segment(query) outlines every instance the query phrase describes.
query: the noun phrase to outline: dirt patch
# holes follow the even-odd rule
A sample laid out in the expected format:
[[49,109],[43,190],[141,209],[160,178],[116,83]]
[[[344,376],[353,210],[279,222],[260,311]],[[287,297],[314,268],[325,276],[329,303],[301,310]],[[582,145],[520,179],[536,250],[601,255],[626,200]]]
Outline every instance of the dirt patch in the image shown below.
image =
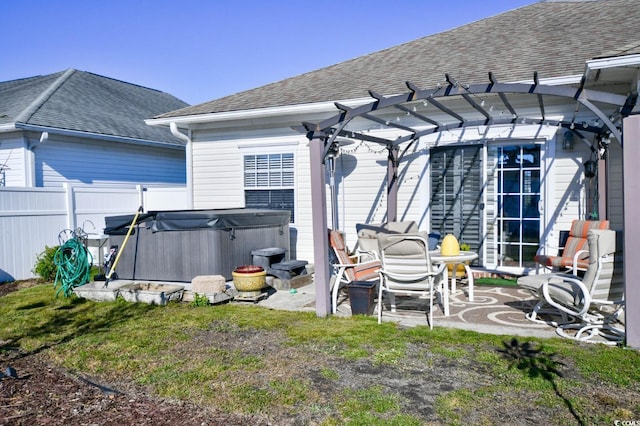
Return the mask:
[[4,367],[2,371],[6,373],[6,366],[13,368],[18,378],[6,377],[0,380],[0,425],[7,425],[63,425],[157,425],[161,424],[174,425],[226,425],[267,424],[259,418],[219,413],[214,410],[189,404],[155,398],[143,393],[126,393],[114,388],[100,385],[92,379],[69,374],[48,362],[39,355],[24,355],[15,352],[0,354],[0,364]]
[[35,278],[30,280],[18,281],[12,282],[0,283],[0,297],[4,296],[14,291],[42,284],[44,282]]

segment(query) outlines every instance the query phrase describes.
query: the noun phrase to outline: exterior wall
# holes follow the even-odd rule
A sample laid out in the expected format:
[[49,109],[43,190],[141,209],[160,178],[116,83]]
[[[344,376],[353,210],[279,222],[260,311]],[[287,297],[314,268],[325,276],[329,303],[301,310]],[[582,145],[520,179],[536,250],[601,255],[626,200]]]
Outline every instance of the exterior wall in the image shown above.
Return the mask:
[[184,150],[174,149],[159,149],[155,147],[91,140],[82,140],[50,135],[47,141],[32,148],[35,154],[36,186],[40,187],[61,186],[65,183],[80,184],[124,185],[141,184],[186,184],[186,172]]
[[[292,225],[291,258],[313,260],[312,221],[308,139],[292,131],[289,125],[278,127],[272,124],[270,128],[255,129],[255,127],[215,130],[197,129],[193,131],[193,181],[194,209],[244,208],[243,166],[243,154],[270,152],[294,152],[296,164],[296,219]],[[559,231],[569,229],[572,219],[586,217],[587,211],[584,184],[583,162],[589,159],[590,150],[587,144],[577,141],[573,151],[563,151],[556,144],[556,128],[542,129],[538,126],[520,126],[507,132],[511,138],[501,137],[500,142],[531,143],[535,140],[545,144],[543,160],[543,184],[545,221],[542,240],[557,247]],[[338,205],[338,228],[345,232],[348,246],[353,249],[357,244],[356,223],[376,223],[386,221],[387,197],[387,150],[381,146],[371,143],[357,141],[341,148],[341,154],[336,161],[336,182]],[[428,205],[430,198],[430,181],[427,166],[430,147],[459,143],[495,143],[489,132],[483,140],[466,138],[452,133],[424,138],[420,144],[415,144],[404,154],[399,167],[398,220],[416,220],[421,230],[430,230]],[[331,193],[327,187],[327,219],[331,227]],[[486,253],[487,266],[495,265],[495,258]],[[495,128],[496,135],[505,135],[505,128]],[[485,232],[495,232],[491,226],[486,225]],[[491,214],[488,203],[483,215]],[[379,135],[393,139],[391,134]],[[492,219],[485,216],[484,224]],[[329,184],[329,171],[325,178]]]
[[588,144],[583,141],[576,140],[573,150],[562,150],[561,145],[562,134],[559,133],[557,139],[547,144],[548,153],[546,161],[545,186],[547,197],[545,205],[546,209],[545,217],[547,225],[543,232],[543,238],[542,245],[549,247],[558,247],[560,231],[569,230],[574,219],[587,219],[591,212],[588,205],[588,192],[587,187],[589,179],[585,178],[583,163],[590,159],[591,152]]
[[243,156],[248,154],[293,152],[296,166],[295,179],[295,221],[289,226],[292,239],[290,258],[311,259],[313,254],[313,245],[311,219],[311,190],[310,186],[308,141],[304,135],[297,134],[288,127],[284,128],[238,133],[229,132],[221,133],[204,131],[194,132],[193,145],[193,193],[194,209],[212,209],[241,208],[245,207],[244,193]]
[[20,187],[27,186],[27,158],[25,144],[20,131],[8,134],[0,134],[0,165],[3,169],[5,184],[6,187],[15,186]]
[[[291,258],[313,260],[313,248],[310,174],[308,140],[305,136],[292,131],[290,126],[298,123],[292,122],[289,126],[267,129],[217,132],[204,130],[193,131],[193,193],[195,209],[244,208],[243,164],[242,159],[244,154],[276,152],[294,152],[296,165],[295,184],[296,209],[295,220],[291,225]],[[336,183],[338,203],[338,228],[346,232],[349,248],[356,247],[356,223],[381,222],[386,221],[387,197],[387,152],[385,148],[371,143],[357,142],[342,148],[342,154],[336,159]],[[422,176],[420,154],[417,143],[400,164],[400,184],[398,196],[398,220],[420,220],[422,201],[414,185]],[[331,194],[327,189],[327,215],[331,227]],[[329,171],[325,179],[329,183]]]
[[[339,224],[338,228],[346,232],[346,240],[349,248],[355,248],[357,240],[356,223],[381,223],[387,221],[387,149],[375,144],[360,141],[343,148],[343,154],[338,158],[336,170],[338,188]],[[423,156],[424,152],[416,142],[400,160],[398,175],[399,184],[398,191],[398,207],[397,216],[398,220],[415,220],[421,229],[428,230],[428,222],[424,218],[423,199],[420,192],[424,166]]]

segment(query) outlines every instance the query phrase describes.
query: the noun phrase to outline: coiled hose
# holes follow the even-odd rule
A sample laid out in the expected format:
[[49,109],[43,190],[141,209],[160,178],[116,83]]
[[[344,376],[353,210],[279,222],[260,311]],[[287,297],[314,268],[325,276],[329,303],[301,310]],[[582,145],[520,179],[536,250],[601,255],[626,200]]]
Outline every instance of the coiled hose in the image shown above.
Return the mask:
[[65,297],[71,297],[74,288],[89,282],[90,273],[90,269],[94,259],[80,238],[75,237],[67,240],[64,244],[59,247],[54,256],[54,263],[57,267],[57,270],[54,284],[54,288],[58,288],[55,295],[56,297],[62,292]]

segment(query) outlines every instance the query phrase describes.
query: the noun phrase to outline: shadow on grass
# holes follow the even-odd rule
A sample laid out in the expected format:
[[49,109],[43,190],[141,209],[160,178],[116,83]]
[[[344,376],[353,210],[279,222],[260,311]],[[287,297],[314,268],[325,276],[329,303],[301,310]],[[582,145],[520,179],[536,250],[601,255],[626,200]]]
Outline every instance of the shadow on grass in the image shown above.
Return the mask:
[[576,411],[570,400],[563,395],[558,388],[555,378],[562,377],[562,373],[558,368],[564,366],[562,362],[554,360],[556,353],[545,353],[542,348],[537,346],[530,342],[519,342],[517,338],[513,338],[510,342],[503,341],[503,349],[497,350],[509,363],[510,368],[516,367],[519,370],[527,372],[528,376],[532,378],[540,377],[549,382],[552,386],[556,395],[563,400],[568,409],[580,426],[585,424]]
[[[69,298],[63,305],[55,306],[45,302],[37,302],[17,307],[16,311],[21,310],[38,309],[36,310],[48,309],[48,315],[39,316],[34,312],[34,321],[30,326],[22,327],[13,334],[4,340],[0,340],[0,354],[12,352],[13,357],[20,358],[35,354],[55,346],[65,343],[83,335],[100,333],[108,331],[115,325],[140,316],[156,307],[152,305],[142,304],[133,304],[119,300],[115,302],[102,303],[98,304],[76,296]],[[29,351],[24,351],[21,342],[26,339],[41,342],[38,346]]]

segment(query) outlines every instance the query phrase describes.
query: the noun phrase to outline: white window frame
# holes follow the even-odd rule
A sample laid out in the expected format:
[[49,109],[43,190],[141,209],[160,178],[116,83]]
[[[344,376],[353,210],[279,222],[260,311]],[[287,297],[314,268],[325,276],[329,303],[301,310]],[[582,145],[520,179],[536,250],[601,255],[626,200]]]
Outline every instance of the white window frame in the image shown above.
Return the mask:
[[[241,156],[240,160],[242,165],[243,193],[243,199],[245,199],[245,191],[250,190],[278,190],[289,189],[293,190],[293,217],[290,224],[295,224],[299,214],[298,210],[298,191],[297,184],[298,180],[297,169],[297,158],[296,149],[300,142],[285,142],[263,141],[261,142],[251,142],[238,145]],[[292,157],[293,181],[291,186],[246,186],[245,179],[245,156],[274,155],[291,155]]]

